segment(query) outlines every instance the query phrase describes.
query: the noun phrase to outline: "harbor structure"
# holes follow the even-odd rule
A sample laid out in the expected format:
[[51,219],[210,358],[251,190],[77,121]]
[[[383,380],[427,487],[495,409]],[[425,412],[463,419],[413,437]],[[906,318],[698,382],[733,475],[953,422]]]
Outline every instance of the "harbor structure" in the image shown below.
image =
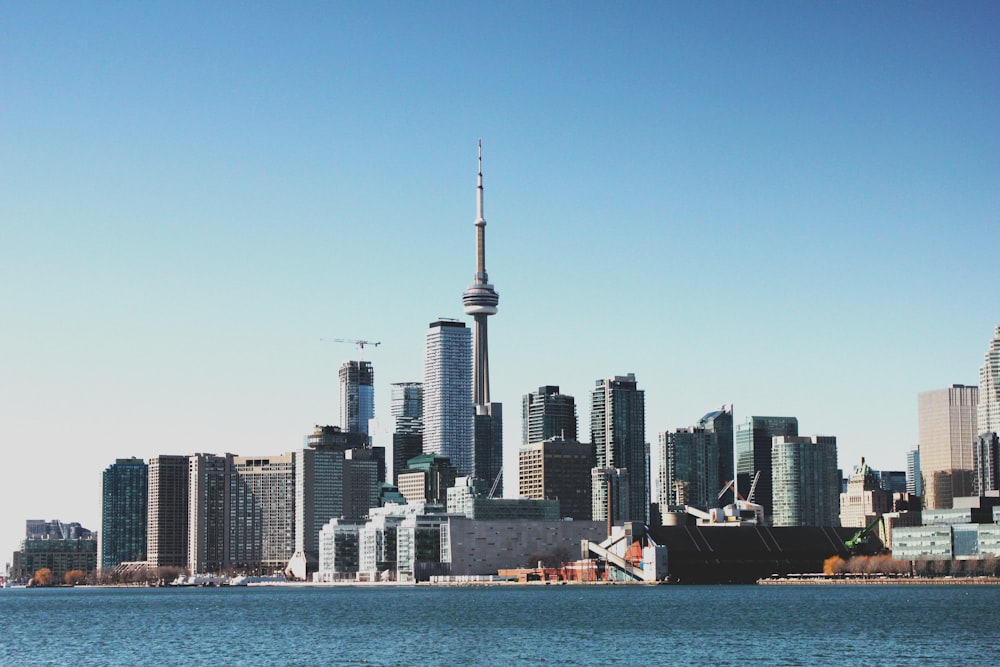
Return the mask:
[[[592,487],[592,518],[596,521],[607,520],[607,488],[626,493],[626,514],[620,520],[648,521],[648,463],[645,436],[645,413],[644,390],[638,389],[635,374],[630,374],[596,380],[591,403],[591,437],[596,468],[616,472],[592,473],[592,481],[601,478],[603,488]],[[627,488],[620,484],[605,483],[623,476],[628,480]]]
[[142,458],[120,458],[102,472],[102,517],[98,543],[98,567],[102,569],[115,567],[126,561],[145,561],[147,548],[148,494],[148,466]]
[[[482,143],[480,140],[478,153],[477,202],[477,214],[474,224],[476,231],[476,270],[473,283],[463,293],[463,305],[465,314],[473,317],[473,392],[474,414],[474,445],[472,474],[485,480],[502,489],[502,467],[503,461],[502,432],[502,404],[491,401],[488,342],[488,317],[496,314],[499,296],[488,278],[485,259],[485,231],[483,174],[482,169]],[[462,464],[453,458],[453,462],[462,474],[468,474]]]
[[952,507],[953,498],[974,495],[973,443],[978,435],[977,428],[978,387],[954,384],[945,389],[922,392],[918,395],[918,417],[920,452],[920,464],[923,492],[923,505],[925,509],[946,509]]
[[455,320],[440,319],[429,325],[425,339],[423,395],[423,453],[446,455],[461,475],[474,475],[473,437],[472,362],[471,331],[464,324]]

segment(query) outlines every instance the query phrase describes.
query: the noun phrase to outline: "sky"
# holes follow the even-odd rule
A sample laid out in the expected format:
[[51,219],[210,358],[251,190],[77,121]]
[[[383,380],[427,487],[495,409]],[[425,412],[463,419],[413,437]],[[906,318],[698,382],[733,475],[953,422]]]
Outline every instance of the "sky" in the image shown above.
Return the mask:
[[798,3],[403,2],[1,3],[0,20],[0,563],[16,549],[27,519],[57,519],[100,529],[101,472],[117,458],[194,453],[276,454],[299,448],[314,425],[339,423],[337,369],[358,350],[322,338],[379,340],[363,352],[376,368],[376,445],[390,445],[389,383],[422,380],[424,333],[438,317],[464,318],[460,300],[475,271],[476,144],[483,139],[487,268],[501,301],[490,323],[491,397],[505,405],[505,494],[515,495],[522,395],[551,383],[577,398],[581,438],[589,441],[589,395],[597,379],[634,372],[645,395],[647,440],[731,402],[737,424],[751,415],[797,416],[802,434],[835,435],[845,470],[865,456],[874,468],[900,470],[917,440],[917,392],[974,383],[1000,313],[996,268],[1000,237],[1000,6],[990,2]]

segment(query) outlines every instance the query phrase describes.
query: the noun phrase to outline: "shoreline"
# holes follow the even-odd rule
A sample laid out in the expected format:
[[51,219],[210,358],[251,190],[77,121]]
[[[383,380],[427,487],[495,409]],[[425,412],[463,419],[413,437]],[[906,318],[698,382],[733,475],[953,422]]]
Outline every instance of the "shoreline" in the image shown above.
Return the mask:
[[832,577],[759,579],[757,585],[788,585],[792,586],[813,585],[941,585],[1000,585],[1000,577],[894,577],[873,576],[869,577],[836,578]]

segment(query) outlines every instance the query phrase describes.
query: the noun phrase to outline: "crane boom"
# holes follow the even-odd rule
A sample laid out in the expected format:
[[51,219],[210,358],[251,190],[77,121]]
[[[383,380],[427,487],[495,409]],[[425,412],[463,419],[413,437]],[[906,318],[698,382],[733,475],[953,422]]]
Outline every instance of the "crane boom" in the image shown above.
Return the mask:
[[321,342],[328,342],[347,343],[357,345],[359,348],[359,356],[363,359],[363,352],[366,345],[376,347],[381,344],[381,341],[375,341],[351,339],[339,338],[330,339],[324,338],[320,338]]

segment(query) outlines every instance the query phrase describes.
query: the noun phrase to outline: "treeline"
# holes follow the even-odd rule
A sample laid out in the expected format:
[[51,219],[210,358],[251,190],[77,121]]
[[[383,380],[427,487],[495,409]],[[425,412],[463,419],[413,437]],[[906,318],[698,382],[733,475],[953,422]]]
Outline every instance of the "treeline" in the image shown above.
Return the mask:
[[891,555],[855,556],[847,560],[835,555],[825,560],[823,570],[827,576],[842,574],[878,574],[928,576],[958,576],[963,577],[986,576],[1000,576],[1000,559],[992,556],[976,560],[920,560],[914,561],[893,559]]

